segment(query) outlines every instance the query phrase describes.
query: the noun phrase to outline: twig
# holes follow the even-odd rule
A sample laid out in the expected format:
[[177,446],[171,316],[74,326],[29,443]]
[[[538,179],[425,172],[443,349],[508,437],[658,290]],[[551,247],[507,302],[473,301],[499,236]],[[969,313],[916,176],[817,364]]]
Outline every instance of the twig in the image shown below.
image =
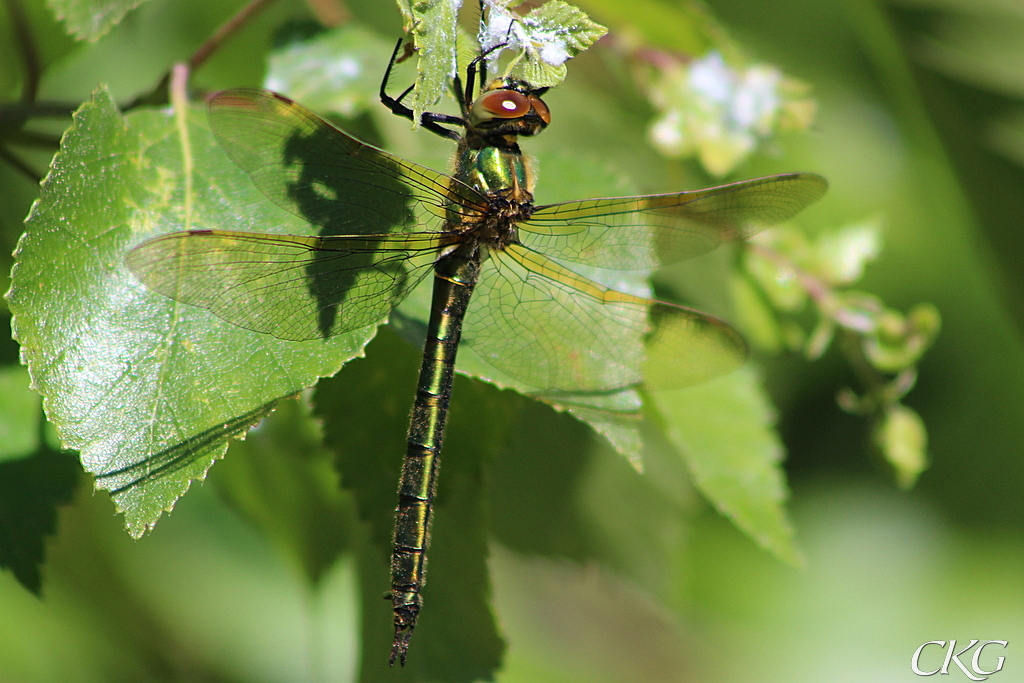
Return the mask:
[[306,4],[311,10],[318,21],[325,26],[332,27],[340,25],[347,22],[351,16],[351,12],[342,0],[306,0]]
[[[251,0],[248,4],[219,27],[210,38],[203,43],[190,57],[185,64],[190,72],[197,70],[225,40],[235,33],[246,23],[274,0]],[[140,95],[122,107],[123,112],[144,105],[160,106],[168,103],[167,92],[171,82],[171,71],[167,71],[153,89],[146,93]]]
[[65,118],[77,109],[80,104],[76,102],[38,101],[29,103],[11,103],[0,105],[0,127],[7,127],[11,124],[33,118]]
[[829,318],[837,325],[840,350],[849,362],[858,378],[871,396],[884,396],[886,383],[883,377],[871,364],[865,354],[860,342],[861,335],[843,325],[834,313],[835,294],[831,285],[821,278],[795,264],[788,256],[774,249],[755,242],[747,242],[745,246],[779,268],[790,271],[808,296],[817,307],[819,315]]
[[251,0],[247,5],[218,28],[211,37],[192,54],[187,63],[190,71],[196,71],[223,42],[236,32],[263,9],[275,0]]
[[831,287],[820,278],[797,266],[790,258],[774,249],[755,242],[746,242],[745,247],[758,254],[779,268],[789,270],[796,278],[808,295],[821,309],[825,309],[832,295]]
[[10,143],[28,147],[45,148],[52,150],[58,148],[61,140],[61,136],[52,134],[26,130],[21,130],[5,136],[5,140]]
[[25,75],[21,100],[25,103],[33,103],[37,95],[41,72],[39,56],[30,26],[25,16],[22,6],[18,0],[5,0],[14,33],[14,37],[19,46],[24,63]]
[[42,176],[38,174],[24,161],[7,148],[0,145],[0,158],[7,162],[11,166],[33,181],[38,184],[42,180]]

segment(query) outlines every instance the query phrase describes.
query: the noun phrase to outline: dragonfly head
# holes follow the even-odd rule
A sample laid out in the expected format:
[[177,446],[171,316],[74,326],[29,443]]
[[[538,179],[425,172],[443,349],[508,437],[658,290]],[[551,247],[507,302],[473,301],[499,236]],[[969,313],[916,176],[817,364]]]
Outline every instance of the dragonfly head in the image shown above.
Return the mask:
[[516,136],[521,135],[532,136],[543,130],[550,122],[550,111],[541,97],[549,88],[534,88],[523,80],[506,78],[493,80],[482,92],[469,108],[468,115],[469,125],[483,136]]

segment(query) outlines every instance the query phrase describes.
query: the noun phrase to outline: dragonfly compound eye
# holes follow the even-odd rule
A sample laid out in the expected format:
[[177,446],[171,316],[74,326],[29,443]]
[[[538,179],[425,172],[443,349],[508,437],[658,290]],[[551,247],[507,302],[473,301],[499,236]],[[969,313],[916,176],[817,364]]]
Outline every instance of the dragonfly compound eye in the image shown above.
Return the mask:
[[545,126],[549,124],[551,120],[550,111],[545,103],[537,95],[529,95],[528,98],[530,105],[534,112],[541,120]]
[[531,109],[530,98],[523,94],[513,90],[501,89],[485,93],[477,99],[472,108],[473,117],[479,121],[483,121],[495,118],[508,119],[519,118],[529,113]]

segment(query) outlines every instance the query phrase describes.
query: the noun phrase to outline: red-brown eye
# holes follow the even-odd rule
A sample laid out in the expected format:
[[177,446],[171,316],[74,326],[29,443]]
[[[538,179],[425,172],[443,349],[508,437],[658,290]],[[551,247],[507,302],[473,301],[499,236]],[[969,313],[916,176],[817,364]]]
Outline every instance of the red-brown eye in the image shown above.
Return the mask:
[[549,124],[551,119],[550,112],[546,104],[538,97],[534,95],[529,95],[529,104],[533,109],[536,114],[543,122],[545,126]]
[[473,113],[478,120],[485,120],[491,118],[517,118],[525,115],[530,112],[531,103],[526,96],[516,91],[500,89],[488,92],[479,97],[473,105]]

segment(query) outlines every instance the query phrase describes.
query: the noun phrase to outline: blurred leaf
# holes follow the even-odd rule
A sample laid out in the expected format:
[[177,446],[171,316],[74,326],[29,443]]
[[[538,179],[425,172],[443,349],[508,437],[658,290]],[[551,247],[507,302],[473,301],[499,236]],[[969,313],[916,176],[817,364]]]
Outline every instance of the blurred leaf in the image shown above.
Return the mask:
[[372,357],[351,362],[339,373],[318,383],[312,395],[313,414],[323,422],[324,443],[334,456],[341,479],[341,486],[355,495],[360,518],[370,524],[372,541],[389,554],[396,501],[396,488],[405,447],[405,439],[421,355],[414,347],[399,340],[387,327],[368,348]]
[[[33,58],[39,61],[34,65],[41,73],[49,75],[50,70],[80,48],[80,43],[70,36],[55,19],[54,14],[45,2],[18,0],[18,2],[5,2],[0,5],[0,34],[4,37],[0,43],[0,92],[6,101],[16,100],[26,74],[25,54],[22,45],[22,38],[15,38],[24,29],[30,36],[36,52]],[[11,206],[18,197],[15,187],[4,182],[6,205]]]
[[[324,445],[332,454],[342,489],[354,498],[358,518],[368,526],[366,547],[360,561],[360,579],[362,602],[360,617],[362,676],[363,683],[380,680],[387,673],[385,664],[393,638],[392,613],[389,602],[383,599],[388,594],[391,539],[397,495],[396,491],[408,424],[408,415],[415,389],[418,355],[414,348],[397,341],[386,326],[369,347],[369,357],[348,364],[336,376],[320,380],[312,394],[313,413],[323,424]],[[429,611],[430,595],[428,586],[425,611]],[[415,657],[416,641],[410,654]]]
[[811,360],[819,359],[827,349],[834,337],[836,331],[836,327],[832,319],[827,317],[820,317],[815,327],[810,336],[805,343],[804,352],[807,358]]
[[1024,167],[1024,108],[1003,115],[997,119],[993,121],[987,132],[988,141],[994,149],[1021,167]]
[[[765,294],[772,305],[784,312],[798,312],[808,303],[808,292],[799,282],[798,274],[792,265],[779,263],[757,249],[746,249],[743,255],[743,270],[749,274]],[[806,262],[813,254],[812,247],[804,233],[790,226],[781,226],[752,237],[752,243],[767,246],[772,252],[784,255],[791,264],[800,264]]]
[[2,366],[0,370],[0,463],[25,456],[36,450],[40,443],[40,424],[42,413],[38,394],[29,389],[30,379],[26,368],[19,366]]
[[616,0],[580,0],[579,4],[590,11],[593,16],[619,29],[623,36],[629,28],[635,29],[644,35],[644,40],[652,45],[680,52],[690,56],[703,54],[715,46],[722,47],[728,40],[726,33],[704,4],[691,0],[667,3],[657,0],[633,0],[627,4]]
[[564,492],[575,502],[579,519],[583,560],[577,562],[583,567],[598,565],[610,568],[666,606],[677,607],[685,598],[673,588],[678,585],[680,564],[688,564],[689,542],[688,531],[694,510],[699,508],[699,497],[687,466],[667,440],[649,422],[644,424],[644,471],[639,473],[601,443],[590,449],[578,481]]
[[618,392],[612,397],[621,402],[622,406],[620,410],[563,404],[556,401],[545,401],[557,409],[563,409],[604,437],[619,454],[624,456],[637,471],[642,471],[644,467],[642,458],[643,446],[640,431],[641,418],[639,413],[640,401],[636,392]]
[[[978,262],[988,279],[995,264],[1002,272],[994,287],[1004,292],[1001,304],[1013,311],[1018,335],[1024,327],[1024,303],[1020,283],[1024,282],[1024,247],[1009,226],[1024,222],[1024,195],[1017,191],[1024,181],[1024,166],[1021,162],[1017,122],[1024,107],[1024,72],[1021,68],[1024,44],[1018,39],[1024,26],[1024,14],[1019,3],[996,0],[900,0],[892,4],[894,30],[900,32],[897,39],[911,60],[921,67],[912,73],[917,80],[908,91],[919,93],[921,110],[928,119],[927,133],[934,136],[946,152],[929,157],[943,164],[939,167],[957,179],[948,186],[931,188],[929,196],[951,197],[938,205],[942,209],[958,206],[955,199],[963,197],[971,206],[962,207],[967,214],[954,216],[971,244],[979,243],[974,231],[980,230],[988,244],[984,262]],[[963,250],[957,250],[952,259],[962,269]],[[934,222],[935,211],[929,209],[930,221]]]
[[78,111],[47,177],[18,249],[10,297],[14,332],[48,414],[65,446],[81,451],[83,466],[98,477],[98,486],[112,491],[131,535],[140,536],[223,454],[228,439],[241,434],[273,408],[276,399],[294,394],[358,354],[375,330],[371,327],[321,343],[284,342],[228,324],[195,307],[183,306],[145,289],[122,264],[125,253],[134,243],[162,233],[196,227],[217,227],[303,234],[310,226],[269,206],[244,174],[225,157],[207,131],[203,110],[139,111],[122,119],[104,89]]
[[650,398],[651,404],[666,422],[666,435],[687,463],[697,487],[715,508],[760,545],[788,563],[802,564],[801,554],[794,543],[792,525],[784,507],[788,495],[781,463],[783,448],[773,428],[774,415],[752,369],[748,367],[702,385],[681,390],[652,392]]
[[17,580],[28,590],[38,595],[42,592],[41,567],[45,559],[45,538],[57,533],[57,507],[70,503],[79,475],[79,468],[73,456],[42,448],[33,456],[19,460],[0,462],[0,567],[11,570]]
[[120,22],[127,13],[147,0],[47,0],[47,4],[59,20],[64,21],[68,32],[83,40],[95,41]]
[[1024,43],[1019,39],[1024,27],[1024,14],[1017,3],[964,1],[945,3],[945,15],[932,24],[930,37],[919,40],[916,46],[916,57],[931,67],[959,80],[972,83],[984,89],[1001,92],[1019,99],[1024,97],[1024,74],[1019,67],[1024,57]]
[[376,92],[392,46],[369,31],[354,25],[344,25],[335,29],[324,31],[309,39],[292,41],[275,49],[269,56],[267,74],[263,85],[268,89],[282,93],[316,111],[331,111],[348,118],[354,117],[372,106],[380,106]]
[[902,405],[896,405],[886,411],[882,420],[873,432],[873,441],[887,462],[895,472],[898,483],[904,489],[911,488],[928,465],[927,450],[927,431],[921,418],[914,410]]
[[320,425],[312,419],[305,404],[298,400],[285,400],[242,441],[231,444],[230,456],[219,470],[216,485],[232,505],[252,521],[291,558],[295,558],[312,584],[318,582],[346,549],[350,549],[356,541],[355,510],[351,497],[341,490],[333,459],[322,444]]
[[493,462],[488,488],[493,534],[504,545],[520,553],[565,558],[582,564],[601,556],[603,549],[593,543],[590,521],[581,511],[577,499],[586,475],[591,432],[585,425],[540,403],[521,398],[509,404],[517,419],[502,446],[502,455]]

